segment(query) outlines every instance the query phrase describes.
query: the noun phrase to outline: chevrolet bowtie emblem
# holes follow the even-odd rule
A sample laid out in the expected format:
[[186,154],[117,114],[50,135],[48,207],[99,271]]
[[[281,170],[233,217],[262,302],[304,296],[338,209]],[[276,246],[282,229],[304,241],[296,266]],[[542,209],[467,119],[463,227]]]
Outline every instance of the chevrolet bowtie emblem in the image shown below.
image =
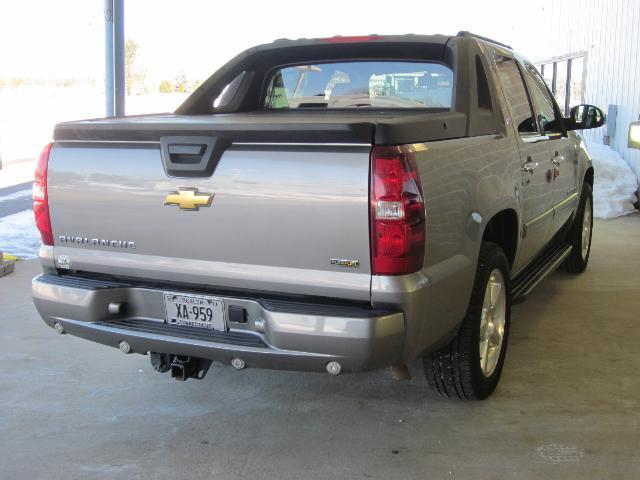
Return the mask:
[[184,188],[180,187],[178,191],[170,192],[165,199],[164,205],[173,205],[178,206],[181,210],[198,211],[200,207],[209,207],[215,194],[200,192],[199,193],[197,188]]

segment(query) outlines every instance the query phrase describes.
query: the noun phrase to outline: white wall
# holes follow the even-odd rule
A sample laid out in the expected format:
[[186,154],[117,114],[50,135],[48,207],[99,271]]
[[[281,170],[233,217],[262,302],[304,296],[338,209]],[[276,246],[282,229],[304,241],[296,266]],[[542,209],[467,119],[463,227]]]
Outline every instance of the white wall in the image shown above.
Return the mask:
[[[540,39],[545,45],[546,57],[539,60],[581,51],[586,51],[586,79],[584,101],[602,108],[606,112],[609,104],[618,105],[616,134],[611,140],[611,146],[621,154],[640,178],[640,150],[628,149],[626,145],[629,123],[637,120],[640,113],[640,0],[563,0],[549,2],[543,8],[543,24],[539,30],[545,35]],[[586,138],[602,142],[606,127],[584,132]]]

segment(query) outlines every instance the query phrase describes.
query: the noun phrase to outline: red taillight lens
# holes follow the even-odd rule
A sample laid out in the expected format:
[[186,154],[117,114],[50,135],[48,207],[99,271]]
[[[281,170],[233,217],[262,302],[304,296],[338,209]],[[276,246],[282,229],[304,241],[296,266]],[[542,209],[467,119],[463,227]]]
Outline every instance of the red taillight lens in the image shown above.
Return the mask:
[[47,183],[47,175],[49,155],[52,147],[52,143],[48,143],[43,149],[38,159],[35,172],[35,179],[33,185],[33,206],[36,225],[41,235],[43,245],[53,245],[53,234],[50,221],[48,200]]
[[423,196],[413,148],[409,146],[399,146],[395,147],[373,147],[371,155],[371,229],[372,273],[379,275],[401,275],[415,272],[422,268],[425,248],[425,210]]

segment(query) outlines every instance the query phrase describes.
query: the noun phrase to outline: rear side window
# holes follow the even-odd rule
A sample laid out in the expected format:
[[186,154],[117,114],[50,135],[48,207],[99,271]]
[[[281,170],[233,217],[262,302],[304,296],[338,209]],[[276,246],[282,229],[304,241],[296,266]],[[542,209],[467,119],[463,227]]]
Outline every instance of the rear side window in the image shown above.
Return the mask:
[[351,61],[349,62],[309,64],[285,67],[276,69],[269,78],[263,108],[268,110],[289,109],[346,109],[369,108],[450,110],[453,96],[453,75],[450,68],[442,64],[429,62],[365,61]]

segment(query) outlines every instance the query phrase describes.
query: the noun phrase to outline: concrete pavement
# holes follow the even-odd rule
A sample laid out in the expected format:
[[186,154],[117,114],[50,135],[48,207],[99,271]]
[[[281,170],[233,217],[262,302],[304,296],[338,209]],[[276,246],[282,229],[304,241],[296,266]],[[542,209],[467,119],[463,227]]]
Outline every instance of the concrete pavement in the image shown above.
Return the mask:
[[39,320],[29,297],[30,278],[39,271],[37,262],[18,262],[17,272],[0,280],[0,477],[4,479],[331,479],[631,479],[640,477],[640,354],[640,215],[596,223],[591,263],[587,272],[579,276],[556,273],[515,309],[507,361],[501,384],[494,397],[482,403],[453,403],[429,394],[419,365],[412,365],[413,380],[393,383],[387,371],[338,376],[253,370],[235,371],[228,367],[214,366],[205,380],[179,383],[152,371],[145,356],[125,356],[117,350],[55,333]]

